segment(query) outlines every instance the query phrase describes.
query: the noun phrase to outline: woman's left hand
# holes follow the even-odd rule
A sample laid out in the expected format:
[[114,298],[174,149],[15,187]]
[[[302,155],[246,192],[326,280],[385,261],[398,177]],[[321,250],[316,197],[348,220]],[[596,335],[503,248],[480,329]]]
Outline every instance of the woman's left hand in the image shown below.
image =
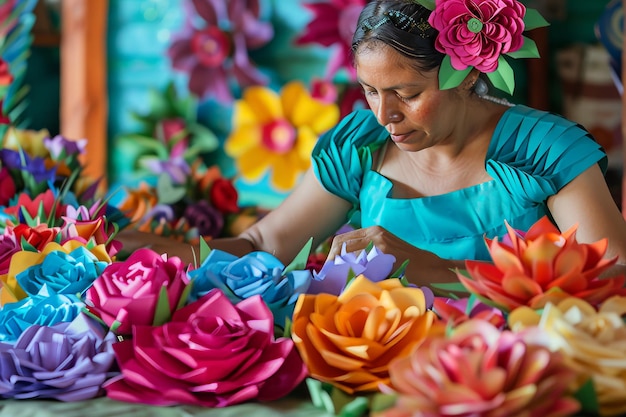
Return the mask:
[[455,267],[463,267],[462,262],[444,260],[431,252],[415,247],[379,226],[373,226],[365,228],[358,229],[334,236],[328,258],[332,259],[341,253],[342,247],[346,243],[346,252],[360,252],[372,244],[383,253],[395,255],[396,259],[395,269],[399,267],[404,261],[409,260],[405,276],[411,282],[418,285],[426,285],[436,282],[454,282],[458,279],[451,269]]

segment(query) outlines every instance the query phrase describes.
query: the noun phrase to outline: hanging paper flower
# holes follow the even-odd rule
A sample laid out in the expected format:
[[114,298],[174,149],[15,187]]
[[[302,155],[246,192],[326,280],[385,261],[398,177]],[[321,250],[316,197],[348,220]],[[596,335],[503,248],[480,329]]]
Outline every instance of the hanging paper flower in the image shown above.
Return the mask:
[[549,25],[536,10],[527,8],[518,0],[416,0],[433,11],[429,17],[429,24],[439,32],[435,42],[435,48],[446,55],[440,68],[439,79],[441,89],[453,88],[459,85],[473,67],[486,74],[496,87],[512,95],[514,88],[513,70],[503,56],[507,55],[517,58],[538,58],[539,54],[535,42],[521,34],[525,31]]
[[624,287],[626,277],[600,278],[601,273],[616,263],[617,257],[610,259],[604,258],[608,244],[606,238],[592,244],[578,243],[576,239],[576,226],[562,234],[546,216],[539,220],[522,236],[506,224],[511,244],[501,243],[498,238],[485,240],[493,262],[465,260],[466,271],[457,271],[457,275],[462,284],[471,292],[496,305],[505,312],[520,306],[528,306],[534,309],[540,309],[549,301],[554,302],[570,296],[578,297],[596,306],[611,295],[626,294]]
[[237,168],[243,179],[250,181],[259,180],[268,170],[272,171],[271,182],[277,189],[285,191],[292,189],[296,183],[299,175],[310,167],[310,154],[320,134],[332,127],[339,120],[338,107],[334,104],[324,103],[311,97],[303,83],[293,80],[282,87],[280,95],[270,89],[256,86],[245,90],[242,99],[236,102],[233,120],[233,130],[224,145],[225,152],[236,159]]
[[356,80],[356,73],[352,61],[351,48],[352,36],[355,31],[359,15],[368,0],[330,0],[304,3],[304,5],[313,15],[303,34],[296,39],[296,45],[318,44],[324,47],[336,47],[328,63],[325,78],[329,80],[341,69],[346,69],[351,80]]
[[361,275],[355,278],[340,296],[328,294],[303,295],[298,299],[293,316],[292,336],[312,378],[329,383],[349,394],[378,391],[380,384],[389,384],[388,366],[392,359],[406,355],[426,338],[436,318],[434,312],[426,310],[426,301],[421,288],[405,287],[398,278],[388,279],[375,283]]
[[463,323],[453,330],[451,336],[431,336],[409,355],[395,359],[388,368],[393,389],[400,395],[394,408],[376,417],[399,415],[433,417],[472,416],[480,417],[497,416],[569,416],[580,409],[578,402],[569,396],[568,385],[575,373],[564,364],[561,354],[552,352],[539,342],[548,335],[536,333],[527,335],[500,330],[483,320],[473,319]]
[[550,342],[552,349],[560,351],[565,357],[567,363],[577,374],[572,379],[578,387],[582,386],[590,376],[595,392],[595,400],[599,406],[599,415],[604,416],[622,416],[626,411],[626,399],[624,395],[626,387],[626,327],[623,318],[626,313],[626,296],[615,296],[608,299],[597,309],[582,299],[571,297],[554,304],[550,303],[540,313],[523,306],[511,312],[508,321],[511,328],[517,330],[532,326],[538,326],[547,331],[546,340]]
[[[188,86],[190,91],[202,98],[214,97],[221,102],[230,102],[234,98],[230,87],[232,82],[237,82],[239,87],[267,84],[268,78],[253,65],[248,54],[248,49],[257,49],[270,41],[274,34],[271,24],[260,20],[261,13],[259,0],[193,0],[194,8],[187,27],[170,46],[168,54],[172,61],[173,68],[189,74]],[[201,21],[201,25],[195,24],[197,20]]]
[[0,343],[0,397],[11,399],[55,399],[63,401],[81,401],[99,396],[102,392],[102,385],[111,375],[111,369],[115,360],[112,345],[115,341],[112,333],[105,333],[101,325],[81,314],[71,322],[65,322],[50,326],[33,325],[28,327],[14,344]]
[[220,290],[213,290],[200,299],[176,311],[169,322],[157,327],[141,325],[134,326],[132,338],[115,344],[114,348],[122,374],[106,382],[104,386],[109,397],[115,400],[165,406],[179,404],[188,404],[214,408],[228,406],[248,401],[272,401],[286,396],[305,378],[306,370],[291,339],[285,338],[275,338],[272,313],[258,294],[233,305]]

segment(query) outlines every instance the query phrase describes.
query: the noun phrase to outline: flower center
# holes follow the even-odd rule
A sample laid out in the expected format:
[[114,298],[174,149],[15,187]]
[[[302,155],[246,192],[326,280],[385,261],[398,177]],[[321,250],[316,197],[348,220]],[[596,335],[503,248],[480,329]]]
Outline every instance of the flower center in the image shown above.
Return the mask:
[[217,67],[221,65],[230,52],[230,42],[227,34],[215,27],[210,27],[202,31],[195,32],[191,40],[191,46],[199,61],[204,65],[210,67]]
[[280,120],[276,120],[263,126],[262,133],[262,142],[265,147],[276,153],[285,153],[292,149],[296,140],[296,130],[291,124],[281,118]]
[[467,23],[467,27],[471,32],[475,33],[479,33],[482,29],[483,28],[483,24],[479,19],[475,18],[471,18]]

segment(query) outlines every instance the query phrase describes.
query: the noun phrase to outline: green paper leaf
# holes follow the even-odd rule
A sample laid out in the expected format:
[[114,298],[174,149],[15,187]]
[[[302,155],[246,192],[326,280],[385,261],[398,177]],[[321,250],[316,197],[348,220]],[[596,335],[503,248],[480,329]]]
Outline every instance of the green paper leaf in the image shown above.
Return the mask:
[[159,293],[159,297],[157,303],[154,317],[152,325],[155,326],[159,326],[169,321],[171,316],[170,306],[166,286],[162,286]]
[[285,275],[295,270],[305,270],[307,261],[310,254],[313,241],[313,238],[310,238],[300,251],[288,266],[283,270],[283,274]]
[[518,50],[514,52],[510,52],[506,54],[511,57],[516,59],[523,58],[539,58],[540,55],[535,42],[531,39],[523,35],[524,42],[522,47]]
[[531,8],[527,8],[523,21],[524,21],[525,29],[526,31],[535,29],[541,27],[549,26],[549,24],[537,10]]
[[400,266],[396,271],[391,274],[389,278],[404,278],[405,271],[408,265],[410,260],[406,259]]
[[585,413],[592,413],[597,415],[599,412],[599,405],[596,391],[593,382],[593,381],[590,377],[581,387],[575,394],[574,396],[580,403],[581,407],[581,411]]
[[110,331],[114,333],[116,333],[118,328],[120,327],[122,323],[116,320],[111,324],[110,329]]
[[323,410],[331,414],[335,415],[335,410],[333,402],[328,392],[323,389],[323,384],[319,381],[312,378],[307,378],[305,381],[313,404],[315,407]]
[[192,279],[185,287],[182,292],[179,300],[177,304],[176,309],[177,310],[183,307],[186,303],[189,297],[189,295],[193,287],[193,281]]
[[397,396],[393,394],[387,394],[377,393],[372,396],[370,403],[370,410],[373,412],[383,411],[395,405],[397,398]]
[[515,83],[514,74],[513,70],[509,64],[503,56],[500,56],[498,60],[498,68],[494,71],[486,74],[488,77],[494,86],[494,87],[499,89],[512,95],[514,91]]
[[366,247],[365,250],[366,252],[370,252],[373,248],[374,246],[374,242],[372,241],[370,241]]
[[458,282],[452,282],[450,283],[434,283],[430,284],[430,288],[436,289],[453,292],[463,292],[467,293],[468,291],[462,283]]
[[415,0],[417,3],[421,5],[427,9],[432,11],[433,10],[435,9],[435,0]]
[[346,287],[346,290],[351,283],[356,277],[356,275],[353,269],[351,267],[348,271],[347,277],[346,278],[346,282],[344,286],[345,289]]
[[440,67],[438,77],[439,75],[439,88],[442,90],[454,88],[459,86],[473,68],[474,67],[469,66],[464,70],[457,70],[452,67],[451,63],[451,59],[447,54],[443,60]]
[[204,238],[200,238],[200,263],[202,264],[206,258],[207,258],[211,251],[211,249],[208,244],[206,240]]
[[160,203],[165,204],[171,204],[175,203],[179,201],[186,195],[187,191],[184,186],[178,186],[173,184],[170,175],[163,173],[159,175],[157,182],[157,193]]
[[291,321],[289,317],[286,317],[285,321],[285,325],[283,331],[283,337],[287,338],[291,338],[292,321]]

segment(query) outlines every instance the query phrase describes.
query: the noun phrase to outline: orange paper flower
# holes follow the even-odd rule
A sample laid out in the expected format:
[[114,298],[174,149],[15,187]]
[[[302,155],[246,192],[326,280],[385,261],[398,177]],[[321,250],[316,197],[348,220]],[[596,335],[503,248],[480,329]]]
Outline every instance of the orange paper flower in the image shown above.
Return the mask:
[[457,271],[457,276],[468,290],[494,303],[505,312],[520,306],[528,306],[534,309],[542,308],[548,302],[554,302],[570,296],[575,296],[596,305],[612,295],[626,293],[624,288],[625,276],[603,279],[599,278],[600,274],[616,262],[618,258],[604,259],[608,244],[607,238],[591,244],[577,243],[575,234],[576,226],[562,234],[547,217],[543,217],[529,229],[525,235],[521,236],[507,224],[509,243],[495,239],[485,239],[493,262],[466,260],[466,271]]
[[423,341],[431,329],[436,317],[431,311],[427,311],[424,294],[419,288],[403,286],[399,279],[388,279],[375,283],[360,274],[340,296],[322,293],[315,295],[301,295],[297,302],[293,316],[292,337],[308,369],[310,376],[321,381],[330,383],[348,393],[378,391],[380,385],[389,383],[388,365],[392,359],[406,355],[414,347]]

